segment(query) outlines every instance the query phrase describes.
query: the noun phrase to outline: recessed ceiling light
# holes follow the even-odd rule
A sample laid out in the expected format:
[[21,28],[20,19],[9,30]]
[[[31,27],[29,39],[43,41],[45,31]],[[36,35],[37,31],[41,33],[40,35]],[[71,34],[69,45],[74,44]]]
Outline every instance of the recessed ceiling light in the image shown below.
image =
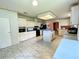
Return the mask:
[[69,18],[71,15],[71,13],[68,13]]
[[47,20],[55,18],[56,16],[50,12],[48,12],[38,15],[38,18],[45,20]]
[[34,6],[38,6],[38,1],[37,0],[33,0],[32,5]]
[[54,18],[54,17],[50,15],[46,15],[38,18],[46,20],[50,19]]

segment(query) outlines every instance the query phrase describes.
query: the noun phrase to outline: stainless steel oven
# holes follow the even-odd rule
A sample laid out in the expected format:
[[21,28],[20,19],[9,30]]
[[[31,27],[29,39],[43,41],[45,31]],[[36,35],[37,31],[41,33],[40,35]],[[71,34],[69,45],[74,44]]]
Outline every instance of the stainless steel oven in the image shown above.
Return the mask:
[[26,32],[26,27],[19,27],[19,33],[24,32]]

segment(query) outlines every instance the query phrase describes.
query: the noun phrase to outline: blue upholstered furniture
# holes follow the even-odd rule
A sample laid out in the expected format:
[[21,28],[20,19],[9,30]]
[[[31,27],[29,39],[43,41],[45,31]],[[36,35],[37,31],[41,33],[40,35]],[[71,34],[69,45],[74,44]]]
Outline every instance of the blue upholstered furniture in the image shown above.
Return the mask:
[[62,40],[59,45],[52,59],[79,59],[79,41],[72,40],[66,39],[62,39]]

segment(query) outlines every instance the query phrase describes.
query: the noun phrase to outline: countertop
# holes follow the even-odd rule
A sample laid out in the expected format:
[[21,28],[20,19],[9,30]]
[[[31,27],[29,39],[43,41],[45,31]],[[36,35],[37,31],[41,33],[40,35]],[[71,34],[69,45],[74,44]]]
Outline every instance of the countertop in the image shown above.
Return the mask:
[[63,38],[64,36],[64,38],[73,40],[77,40],[77,34],[64,34]]

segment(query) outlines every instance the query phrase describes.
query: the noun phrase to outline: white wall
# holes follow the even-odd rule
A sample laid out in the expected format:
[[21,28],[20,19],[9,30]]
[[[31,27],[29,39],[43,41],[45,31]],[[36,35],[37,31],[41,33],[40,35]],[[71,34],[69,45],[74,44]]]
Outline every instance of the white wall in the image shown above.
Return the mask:
[[60,27],[61,26],[66,26],[70,25],[70,19],[59,19],[61,20],[57,20],[55,21],[59,22],[59,29]]
[[0,9],[0,17],[3,18],[8,18],[10,20],[10,24],[11,34],[11,40],[12,44],[15,44],[19,42],[18,37],[18,23],[17,19],[18,21],[17,17],[17,13],[15,12],[10,11],[6,10]]
[[64,26],[69,25],[69,19],[64,19],[66,20],[62,19],[64,20],[57,20],[60,24],[60,26]]

